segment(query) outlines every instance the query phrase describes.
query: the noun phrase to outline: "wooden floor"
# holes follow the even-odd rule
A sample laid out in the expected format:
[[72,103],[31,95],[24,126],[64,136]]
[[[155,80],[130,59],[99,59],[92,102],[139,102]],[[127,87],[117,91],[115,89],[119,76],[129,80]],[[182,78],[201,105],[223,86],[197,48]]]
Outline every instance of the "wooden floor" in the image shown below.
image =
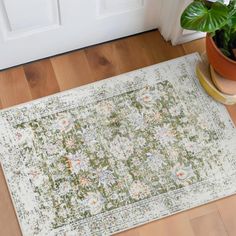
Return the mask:
[[[168,43],[163,40],[158,31],[150,32],[107,43],[81,50],[48,59],[35,62],[0,72],[0,107],[4,108],[62,91],[109,77],[174,58],[193,52],[197,51],[201,53],[204,51],[204,40],[200,40],[182,45],[173,47]],[[236,195],[228,198],[163,219],[119,234],[117,236],[185,236],[236,236]],[[3,175],[0,169],[0,236],[16,236],[21,235],[20,231]],[[236,106],[229,108],[229,109],[236,123]]]

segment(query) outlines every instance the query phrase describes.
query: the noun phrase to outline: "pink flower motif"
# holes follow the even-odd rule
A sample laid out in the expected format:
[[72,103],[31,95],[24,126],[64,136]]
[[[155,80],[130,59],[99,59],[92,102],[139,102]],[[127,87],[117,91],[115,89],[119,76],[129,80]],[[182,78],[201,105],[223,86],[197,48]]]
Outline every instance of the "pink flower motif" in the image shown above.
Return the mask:
[[73,126],[73,120],[71,116],[72,115],[68,115],[62,114],[64,115],[61,115],[57,118],[56,125],[59,130],[63,132],[67,132],[71,130]]
[[178,163],[173,167],[172,172],[172,174],[173,178],[177,184],[181,184],[186,185],[188,184],[188,180],[194,176],[194,174],[191,166],[186,166],[183,164]]

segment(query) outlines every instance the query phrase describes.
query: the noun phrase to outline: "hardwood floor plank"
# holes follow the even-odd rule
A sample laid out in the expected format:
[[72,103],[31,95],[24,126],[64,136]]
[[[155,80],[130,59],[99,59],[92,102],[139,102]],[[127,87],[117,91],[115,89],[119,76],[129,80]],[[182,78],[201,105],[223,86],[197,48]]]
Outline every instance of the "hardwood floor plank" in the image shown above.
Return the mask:
[[228,236],[227,232],[225,228],[222,220],[218,211],[192,219],[191,222],[190,220],[195,236]]
[[173,46],[172,46],[170,42],[166,42],[158,31],[152,31],[145,34],[143,34],[143,39],[147,49],[152,56],[153,62],[154,64],[157,63],[172,59],[178,57],[182,56],[184,55],[184,51],[181,45]]
[[48,59],[44,59],[46,60],[37,61],[33,63],[27,64],[23,66],[27,80],[29,84],[30,89],[33,99],[34,99],[50,95],[56,93],[60,91],[52,65],[50,60]]
[[149,50],[148,50],[144,41],[142,35],[138,35],[134,37],[129,37],[124,39],[118,40],[114,42],[116,53],[117,62],[119,67],[120,73],[123,73],[141,68],[155,63],[155,61],[152,57],[152,55]]
[[15,105],[26,102],[30,101],[32,98],[28,84],[25,75],[23,68],[21,66],[19,67],[14,68],[4,71],[0,72],[0,96],[2,107],[3,108],[9,107]]
[[189,220],[186,214],[184,213],[179,213],[179,214],[150,223],[138,228],[139,235],[142,236],[158,236],[156,235],[165,236],[171,236],[175,235],[176,236],[194,236]]
[[229,236],[235,236],[236,234],[236,195],[230,197],[217,201],[217,205],[219,210],[219,212],[224,223],[224,224]]
[[188,217],[190,220],[195,218],[203,216],[209,214],[218,210],[217,204],[214,202],[212,203],[211,203],[195,208],[192,209],[186,212],[188,216]]
[[119,68],[116,59],[114,44],[115,45],[114,41],[109,43],[107,43],[85,49],[85,53],[89,64],[90,69],[92,73],[94,80],[99,80],[111,77],[120,74]]
[[17,236],[21,235],[20,227],[19,226],[12,202],[10,196],[5,179],[3,173],[1,166],[0,167],[0,235],[3,236]]
[[51,58],[51,62],[61,91],[73,88],[89,83],[94,82],[94,79],[85,54],[84,50],[78,50],[80,51],[73,52],[69,54],[62,55],[55,57]]
[[204,39],[199,39],[188,43],[182,44],[182,46],[184,50],[185,54],[191,54],[189,53],[199,52],[200,54],[200,55],[205,52],[205,39],[203,38]]

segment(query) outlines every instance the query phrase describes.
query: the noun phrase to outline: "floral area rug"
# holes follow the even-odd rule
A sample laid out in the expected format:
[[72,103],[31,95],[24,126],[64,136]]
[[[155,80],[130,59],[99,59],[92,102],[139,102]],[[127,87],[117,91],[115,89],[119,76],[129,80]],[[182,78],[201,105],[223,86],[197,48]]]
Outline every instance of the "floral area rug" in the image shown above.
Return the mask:
[[2,111],[0,117],[0,148],[1,162],[16,211],[23,235],[66,235],[97,236],[109,235],[224,197],[236,193],[236,130],[225,108],[206,95],[200,86],[195,75],[195,67],[200,58],[198,54],[193,54],[145,68],[48,97]]

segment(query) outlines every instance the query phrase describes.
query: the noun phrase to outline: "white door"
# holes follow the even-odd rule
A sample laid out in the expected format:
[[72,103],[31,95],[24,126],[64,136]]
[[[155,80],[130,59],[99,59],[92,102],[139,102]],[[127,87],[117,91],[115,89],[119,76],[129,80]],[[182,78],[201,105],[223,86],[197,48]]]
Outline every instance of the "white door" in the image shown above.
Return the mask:
[[0,0],[0,69],[6,68],[31,61],[87,46],[122,37],[157,28],[159,0]]

